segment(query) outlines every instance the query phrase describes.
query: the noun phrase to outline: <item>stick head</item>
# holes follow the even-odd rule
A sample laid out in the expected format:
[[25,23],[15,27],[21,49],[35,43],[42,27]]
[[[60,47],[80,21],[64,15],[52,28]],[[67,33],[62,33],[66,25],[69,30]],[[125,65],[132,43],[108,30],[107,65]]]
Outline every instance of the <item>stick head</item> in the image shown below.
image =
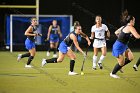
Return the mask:
[[81,75],[84,75],[84,72],[81,72]]

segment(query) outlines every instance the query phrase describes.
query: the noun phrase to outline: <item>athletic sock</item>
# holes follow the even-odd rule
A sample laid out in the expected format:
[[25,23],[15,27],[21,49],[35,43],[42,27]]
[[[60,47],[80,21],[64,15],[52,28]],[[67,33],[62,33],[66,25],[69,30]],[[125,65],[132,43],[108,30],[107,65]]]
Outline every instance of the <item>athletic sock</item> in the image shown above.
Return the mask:
[[128,58],[125,58],[125,61],[124,66],[131,62]]
[[34,57],[35,56],[29,56],[27,64],[28,66],[30,64]]
[[26,54],[22,54],[21,58],[28,57],[30,56],[30,53],[24,53]]
[[57,48],[54,48],[53,52],[54,50],[54,54],[56,54],[57,50]]
[[70,71],[73,72],[75,63],[75,60],[70,60]]
[[53,58],[49,59],[46,59],[46,62],[49,63],[57,63],[57,58]]
[[96,68],[96,66],[97,56],[94,55],[93,58],[93,67]]
[[114,68],[112,72],[112,74],[115,74],[123,67],[121,66],[117,63]]
[[100,59],[99,59],[98,63],[102,63],[103,59],[104,61],[105,56],[101,55]]
[[140,62],[140,58],[139,58],[136,64],[137,68],[139,66]]

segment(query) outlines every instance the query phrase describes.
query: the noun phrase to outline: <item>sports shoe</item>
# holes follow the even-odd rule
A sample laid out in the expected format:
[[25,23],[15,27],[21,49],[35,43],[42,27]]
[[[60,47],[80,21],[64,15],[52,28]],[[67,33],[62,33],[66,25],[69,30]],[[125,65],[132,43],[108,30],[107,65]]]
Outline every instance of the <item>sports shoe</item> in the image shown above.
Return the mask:
[[98,63],[98,67],[101,69],[103,69],[102,63]]
[[43,58],[42,61],[41,67],[42,66],[43,67],[47,62],[45,61],[47,60]]
[[133,67],[135,71],[138,71],[138,68],[135,64]]
[[120,78],[118,75],[114,74],[113,75],[111,71],[110,75],[111,77],[116,78]]
[[54,53],[53,58],[57,58],[57,54],[55,54]]
[[96,67],[91,68],[94,70],[97,70]]
[[68,75],[78,75],[78,73],[69,71]]
[[21,59],[22,54],[18,54],[17,61],[19,62]]
[[26,63],[25,67],[28,68],[32,68],[34,66],[30,65],[27,65]]
[[46,56],[50,56],[50,52],[47,51]]

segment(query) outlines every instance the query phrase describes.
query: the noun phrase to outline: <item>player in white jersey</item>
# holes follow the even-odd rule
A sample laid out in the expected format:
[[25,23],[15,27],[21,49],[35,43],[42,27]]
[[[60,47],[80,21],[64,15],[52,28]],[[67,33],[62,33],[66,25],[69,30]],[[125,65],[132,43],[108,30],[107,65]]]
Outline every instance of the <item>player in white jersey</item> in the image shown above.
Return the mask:
[[98,53],[98,50],[101,49],[102,55],[101,55],[99,60],[98,63],[99,68],[102,69],[103,68],[102,63],[102,62],[104,59],[106,55],[107,48],[106,47],[106,39],[110,37],[110,31],[109,31],[107,26],[104,24],[102,24],[102,17],[99,15],[97,15],[95,19],[95,25],[92,26],[91,31],[91,37],[89,38],[94,39],[93,46],[94,53],[93,58],[93,70],[96,70],[96,65]]

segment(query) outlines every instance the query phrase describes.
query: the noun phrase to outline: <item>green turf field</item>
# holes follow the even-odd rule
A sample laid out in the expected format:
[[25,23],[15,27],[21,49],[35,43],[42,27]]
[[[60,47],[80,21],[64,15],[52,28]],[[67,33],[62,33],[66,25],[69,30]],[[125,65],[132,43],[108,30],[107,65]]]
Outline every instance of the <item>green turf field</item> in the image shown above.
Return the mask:
[[[138,58],[140,54],[139,52],[134,52],[135,57],[134,61],[123,68],[124,72],[125,73],[118,73],[121,78],[119,79],[115,79],[110,77],[109,74],[113,68],[116,63],[116,59],[115,58],[111,56],[111,52],[108,52],[107,56],[104,61],[103,63],[104,69],[100,70],[98,67],[96,71],[92,71],[92,52],[89,52],[88,55],[85,65],[84,70],[85,75],[81,76],[81,75],[72,76],[68,76],[69,66],[69,59],[66,57],[64,61],[62,63],[56,64],[48,64],[44,66],[46,67],[41,68],[41,60],[46,57],[46,52],[37,52],[35,59],[31,62],[34,66],[34,68],[24,68],[27,58],[23,59],[18,63],[16,60],[17,56],[18,53],[24,53],[26,52],[16,52],[12,53],[6,52],[0,52],[0,93],[140,93],[140,70],[138,71],[134,71],[132,67]],[[75,72],[76,72],[80,73],[80,69],[82,64],[83,57],[80,53],[76,53],[77,57],[75,67]]]

